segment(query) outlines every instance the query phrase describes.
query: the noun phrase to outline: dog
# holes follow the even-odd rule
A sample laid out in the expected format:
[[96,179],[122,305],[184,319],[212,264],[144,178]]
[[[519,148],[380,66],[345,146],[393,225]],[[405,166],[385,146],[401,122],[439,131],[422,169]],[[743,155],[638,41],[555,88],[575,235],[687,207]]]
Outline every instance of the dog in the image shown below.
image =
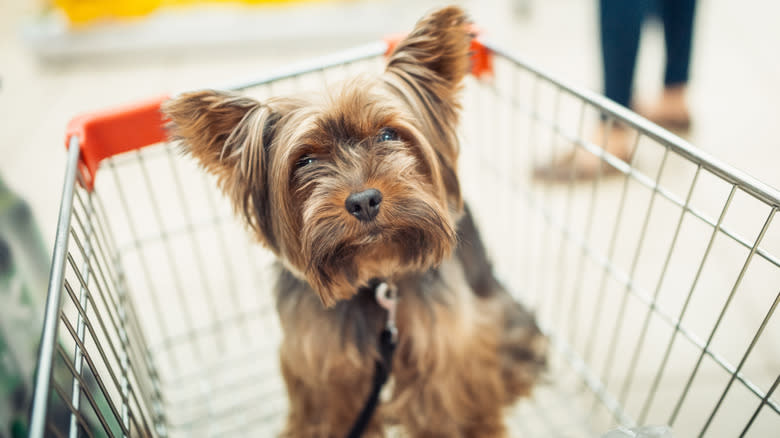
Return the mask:
[[371,391],[376,361],[381,360],[376,341],[387,320],[388,312],[378,304],[370,286],[381,280],[398,290],[396,323],[398,335],[392,366],[392,394],[377,407],[362,436],[383,437],[389,424],[395,424],[412,437],[506,437],[502,408],[529,394],[545,369],[548,343],[530,312],[517,303],[496,279],[472,217],[461,195],[457,170],[459,98],[463,78],[470,69],[471,24],[465,12],[449,6],[426,15],[389,55],[386,68],[380,75],[355,77],[317,97],[277,97],[261,102],[245,96],[211,90],[183,93],[163,105],[170,135],[210,173],[248,225],[252,234],[278,257],[275,299],[283,333],[279,359],[289,398],[289,413],[282,437],[330,438],[346,436]]

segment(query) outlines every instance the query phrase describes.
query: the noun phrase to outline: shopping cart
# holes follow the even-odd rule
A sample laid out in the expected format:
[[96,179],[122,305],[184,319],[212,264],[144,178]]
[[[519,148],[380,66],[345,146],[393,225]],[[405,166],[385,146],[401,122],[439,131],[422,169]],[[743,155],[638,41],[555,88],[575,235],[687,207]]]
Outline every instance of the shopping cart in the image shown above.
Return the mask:
[[[513,437],[598,436],[616,425],[668,424],[677,436],[779,436],[780,412],[776,391],[780,377],[780,319],[774,313],[780,299],[780,229],[772,222],[780,203],[779,192],[720,162],[677,137],[596,94],[566,85],[499,47],[486,43],[478,45],[484,79],[467,78],[463,115],[461,173],[465,197],[471,204],[499,275],[518,299],[534,310],[552,345],[550,373],[531,399],[522,401],[507,414]],[[271,296],[270,254],[254,245],[215,188],[215,182],[162,139],[158,100],[78,118],[68,138],[68,157],[31,418],[31,436],[140,436],[183,437],[272,436],[284,421],[286,398],[278,370],[277,350],[280,334]],[[273,95],[320,88],[357,72],[382,69],[386,43],[375,43],[228,87],[262,98]],[[537,184],[529,176],[531,166],[567,150],[593,154],[619,172],[583,183]],[[588,130],[600,120],[629,126],[635,137],[635,151],[627,163],[604,151]]]

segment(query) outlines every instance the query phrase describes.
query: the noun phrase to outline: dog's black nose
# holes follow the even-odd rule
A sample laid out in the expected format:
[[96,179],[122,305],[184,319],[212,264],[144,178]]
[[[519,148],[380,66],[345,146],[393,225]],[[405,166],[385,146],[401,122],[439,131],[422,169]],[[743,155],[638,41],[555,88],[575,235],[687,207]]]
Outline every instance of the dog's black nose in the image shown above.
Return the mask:
[[379,206],[382,200],[382,195],[380,191],[372,188],[348,196],[345,202],[345,207],[348,212],[362,221],[371,221],[376,217],[379,211]]

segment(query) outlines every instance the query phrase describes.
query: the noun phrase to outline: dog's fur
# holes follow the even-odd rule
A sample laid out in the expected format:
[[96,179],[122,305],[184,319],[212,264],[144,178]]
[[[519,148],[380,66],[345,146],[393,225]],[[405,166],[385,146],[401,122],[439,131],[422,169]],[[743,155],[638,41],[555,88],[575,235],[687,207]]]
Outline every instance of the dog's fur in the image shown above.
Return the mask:
[[[281,364],[289,395],[290,411],[284,437],[343,437],[356,418],[370,391],[379,335],[387,316],[366,286],[379,279],[393,283],[399,290],[398,319],[399,339],[393,365],[392,397],[374,415],[365,436],[382,436],[385,424],[397,421],[412,437],[498,437],[506,435],[501,408],[528,394],[545,365],[546,343],[533,318],[496,282],[474,223],[462,200],[456,171],[459,147],[457,133],[460,83],[469,70],[470,27],[465,13],[452,6],[425,16],[389,57],[386,71],[377,77],[361,76],[342,85],[323,98],[273,98],[262,103],[250,98],[212,90],[182,94],[163,106],[172,135],[210,172],[216,174],[220,186],[241,213],[259,240],[279,257],[279,274],[275,292],[284,336],[281,348]],[[372,221],[360,221],[344,208],[347,196],[370,188],[378,189],[383,195],[378,215]]]

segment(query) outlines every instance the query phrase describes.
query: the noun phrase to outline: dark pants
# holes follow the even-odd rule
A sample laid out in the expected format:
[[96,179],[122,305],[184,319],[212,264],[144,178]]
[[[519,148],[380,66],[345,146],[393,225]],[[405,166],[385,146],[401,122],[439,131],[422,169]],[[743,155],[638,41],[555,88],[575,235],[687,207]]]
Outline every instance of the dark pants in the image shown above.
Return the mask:
[[[633,80],[642,22],[656,4],[654,0],[600,0],[600,24],[604,87],[604,92],[607,97],[624,106],[628,107],[631,99]],[[656,0],[665,35],[666,61],[664,84],[668,86],[687,83],[688,77],[694,14],[696,0]]]

